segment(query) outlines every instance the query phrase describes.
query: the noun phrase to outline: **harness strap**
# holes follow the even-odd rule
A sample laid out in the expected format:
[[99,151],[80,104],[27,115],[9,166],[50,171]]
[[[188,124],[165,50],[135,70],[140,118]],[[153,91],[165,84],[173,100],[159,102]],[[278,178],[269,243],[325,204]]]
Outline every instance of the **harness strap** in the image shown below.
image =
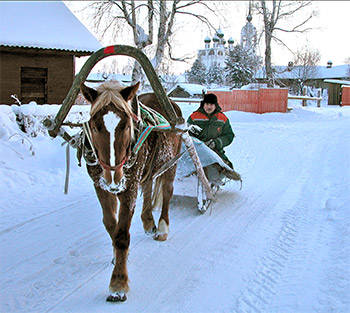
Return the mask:
[[[83,125],[83,133],[86,137],[88,140],[92,150],[92,153],[96,161],[96,164],[93,165],[96,165],[98,161],[98,159],[97,154],[94,147],[93,142],[92,144],[91,130],[88,122],[84,122]],[[84,148],[84,141],[82,145]]]
[[175,157],[169,160],[169,161],[162,165],[160,169],[152,176],[152,180],[156,179],[156,178],[164,173],[178,162],[181,157],[183,156],[186,151],[185,151],[178,153]]
[[[156,129],[161,130],[166,130],[171,129],[171,126],[167,120],[158,112],[153,109],[146,106],[140,102],[139,101],[139,106],[142,118],[141,119],[145,128],[144,128],[133,147],[133,153],[137,154],[140,148],[152,131],[152,130]],[[150,123],[151,125],[147,124]]]
[[133,153],[137,153],[144,142],[150,134],[151,133],[153,129],[160,129],[162,130],[171,129],[171,128],[170,124],[162,124],[158,125],[152,126],[147,126],[140,135],[133,148]]

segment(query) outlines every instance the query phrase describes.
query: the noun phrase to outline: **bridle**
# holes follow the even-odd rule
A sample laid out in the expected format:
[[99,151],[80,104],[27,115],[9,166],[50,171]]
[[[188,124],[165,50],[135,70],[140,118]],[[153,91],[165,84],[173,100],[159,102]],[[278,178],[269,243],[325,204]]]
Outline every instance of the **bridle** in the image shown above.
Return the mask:
[[[95,165],[100,164],[103,169],[110,171],[118,171],[123,165],[129,161],[131,152],[132,151],[131,146],[131,142],[130,144],[128,148],[127,147],[128,152],[126,155],[118,165],[112,166],[107,164],[100,159],[96,150],[93,143],[92,138],[89,122],[85,122],[84,124],[83,122],[83,132],[87,138],[91,147],[92,151],[92,153],[96,161],[96,164],[92,164],[90,165]],[[135,124],[139,126],[140,120],[136,114],[132,113],[131,118],[137,123]]]
[[129,156],[125,156],[120,163],[114,166],[107,165],[107,164],[102,161],[102,160],[97,157],[97,159],[99,163],[105,170],[112,171],[116,171],[120,169],[125,163],[129,158]]

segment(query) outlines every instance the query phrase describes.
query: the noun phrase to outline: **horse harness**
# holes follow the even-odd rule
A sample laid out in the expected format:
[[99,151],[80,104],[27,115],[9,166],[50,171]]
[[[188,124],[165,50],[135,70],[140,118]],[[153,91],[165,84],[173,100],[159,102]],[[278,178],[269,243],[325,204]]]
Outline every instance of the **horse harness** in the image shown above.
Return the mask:
[[[102,160],[100,160],[92,142],[91,130],[88,122],[83,123],[82,131],[76,135],[72,137],[70,144],[77,149],[78,166],[81,166],[81,159],[83,156],[87,165],[92,166],[99,165],[107,170],[116,170],[123,166],[130,168],[135,164],[138,152],[145,141],[152,131],[167,131],[171,130],[171,127],[167,120],[158,112],[148,107],[140,102],[136,96],[133,101],[133,105],[137,105],[139,111],[137,115],[135,113],[132,117],[134,121],[136,132],[138,135],[138,139],[130,144],[128,156],[127,156],[117,165],[113,167],[104,163]],[[152,177],[152,180],[164,173],[176,163],[182,156],[185,152],[181,152],[172,159],[165,163]],[[138,118],[139,115],[142,118]],[[155,154],[151,157],[153,158]]]

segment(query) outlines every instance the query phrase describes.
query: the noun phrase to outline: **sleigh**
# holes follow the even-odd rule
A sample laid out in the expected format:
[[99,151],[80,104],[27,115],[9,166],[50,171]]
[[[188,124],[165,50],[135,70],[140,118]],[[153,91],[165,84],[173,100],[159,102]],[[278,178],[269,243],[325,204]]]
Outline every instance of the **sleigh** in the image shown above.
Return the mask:
[[[213,202],[217,190],[228,180],[236,180],[241,181],[240,175],[226,165],[217,154],[203,144],[189,135],[186,123],[183,118],[177,115],[171,102],[167,96],[148,58],[139,50],[133,47],[122,45],[114,45],[99,50],[90,56],[76,77],[71,88],[63,102],[61,108],[54,119],[47,118],[44,123],[51,137],[61,136],[71,146],[78,149],[78,155],[84,157],[86,162],[91,164],[98,161],[94,158],[92,149],[88,142],[83,140],[81,136],[89,136],[89,131],[85,128],[89,125],[81,125],[82,131],[76,136],[69,135],[62,126],[66,125],[64,121],[76,99],[80,90],[80,86],[86,79],[92,68],[101,60],[106,57],[116,55],[125,55],[136,59],[142,67],[161,106],[165,112],[165,118],[170,126],[161,128],[154,127],[153,131],[171,131],[181,133],[183,144],[182,151],[171,161],[154,175],[154,179],[165,172],[177,162],[177,177],[181,179],[191,176],[195,176],[197,181],[197,207],[200,213],[204,213],[210,206]],[[136,97],[134,101],[138,101]]]
[[[209,184],[214,198],[218,191],[226,184],[230,181],[238,181],[242,182],[240,174],[228,166],[221,158],[221,157],[212,150],[201,141],[194,137],[192,137],[193,144],[197,153]],[[189,195],[196,198],[197,208],[200,213],[205,213],[213,202],[213,199],[208,199],[206,196],[201,180],[200,180],[193,162],[190,155],[186,150],[186,147],[183,143],[182,147],[182,151],[184,154],[178,163],[176,178],[179,183],[186,182],[186,180],[192,180],[195,190],[190,190]],[[192,184],[187,182],[187,186]]]

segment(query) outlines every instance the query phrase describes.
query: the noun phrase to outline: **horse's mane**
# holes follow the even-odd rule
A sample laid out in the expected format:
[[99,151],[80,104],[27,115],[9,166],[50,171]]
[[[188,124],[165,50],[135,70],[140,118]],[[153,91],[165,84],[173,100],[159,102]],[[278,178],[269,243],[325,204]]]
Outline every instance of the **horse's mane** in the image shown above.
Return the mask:
[[134,129],[132,121],[132,116],[133,114],[131,106],[128,102],[124,100],[120,93],[120,91],[127,87],[122,85],[117,81],[108,81],[98,86],[97,91],[99,95],[97,100],[91,108],[90,113],[91,118],[104,107],[109,105],[111,102],[115,107],[116,109],[122,112],[125,112],[127,116],[131,119],[131,130],[132,138],[134,135]]

